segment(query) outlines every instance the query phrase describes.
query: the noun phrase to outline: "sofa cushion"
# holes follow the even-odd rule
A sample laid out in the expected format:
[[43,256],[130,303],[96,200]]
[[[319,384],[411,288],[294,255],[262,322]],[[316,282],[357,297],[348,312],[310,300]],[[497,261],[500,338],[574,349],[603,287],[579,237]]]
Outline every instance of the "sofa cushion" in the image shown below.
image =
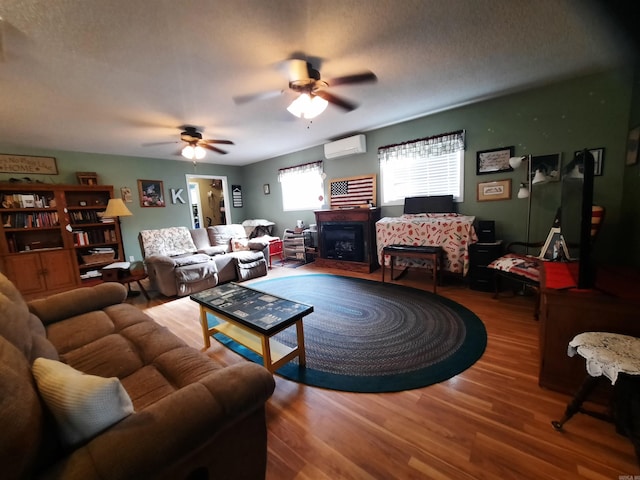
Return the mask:
[[243,281],[261,276],[267,275],[267,264],[263,254],[261,251],[248,251],[244,252],[238,252],[233,254],[236,259],[236,264],[238,281]]
[[230,249],[226,246],[223,246],[220,245],[216,246],[211,246],[203,248],[198,250],[198,253],[202,253],[211,256],[219,255],[227,253]]
[[33,364],[32,371],[40,393],[56,420],[62,440],[69,445],[76,445],[91,438],[120,420],[134,412],[131,400],[117,377],[105,378],[84,374],[61,362],[38,357]]
[[194,243],[190,232],[187,227],[170,227],[154,230],[144,230],[140,232],[140,237],[145,257],[153,255],[170,256],[170,257],[189,253],[195,253],[197,249]]
[[206,277],[214,277],[217,273],[216,263],[209,261],[205,263],[193,264],[189,265],[185,265],[181,268],[176,270],[175,273],[176,282],[181,283],[187,283],[199,281]]
[[34,300],[28,303],[29,308],[42,322],[45,326],[82,313],[102,309],[111,305],[119,304],[125,300],[127,295],[127,289],[119,283],[113,282],[107,282],[91,287],[86,287],[78,288],[72,291],[53,295],[47,298],[43,299]]
[[2,412],[2,432],[0,436],[0,462],[3,478],[31,478],[32,471],[42,440],[43,424],[44,420],[42,407],[31,374],[28,362],[22,353],[7,339],[0,337],[0,412]]
[[203,253],[196,253],[198,254],[181,255],[173,258],[174,262],[177,267],[200,264],[209,262],[210,258],[209,256]]
[[228,251],[231,251],[231,247],[230,243],[232,238],[246,238],[246,232],[243,226],[238,224],[232,224],[228,225],[219,225],[208,227],[207,230],[209,237],[211,246],[224,246],[228,247]]
[[0,335],[4,337],[10,342],[28,358],[31,350],[32,342],[32,336],[29,327],[29,312],[26,304],[19,292],[15,287],[4,275],[0,275]]

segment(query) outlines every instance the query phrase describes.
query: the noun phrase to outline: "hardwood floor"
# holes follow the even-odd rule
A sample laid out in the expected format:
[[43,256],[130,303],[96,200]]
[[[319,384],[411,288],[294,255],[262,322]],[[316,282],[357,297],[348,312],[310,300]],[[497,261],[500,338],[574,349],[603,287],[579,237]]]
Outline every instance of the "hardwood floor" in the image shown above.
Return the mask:
[[[267,406],[267,418],[269,435],[267,480],[307,479],[575,479],[617,479],[640,474],[631,442],[616,433],[613,425],[585,415],[578,415],[566,424],[564,433],[553,431],[550,421],[561,417],[570,397],[538,387],[538,324],[533,317],[533,297],[502,297],[496,300],[488,293],[473,291],[455,281],[450,281],[437,292],[467,307],[481,318],[488,332],[488,343],[484,356],[468,370],[447,381],[421,389],[385,394],[358,394],[333,391],[301,385],[276,376],[277,387]],[[196,304],[187,298],[176,300],[164,299],[151,290],[152,299],[149,303],[142,296],[129,300],[198,349],[203,346]],[[332,273],[380,280],[380,270],[368,275],[320,268],[310,264],[296,269],[275,267],[268,276]],[[207,353],[224,365],[246,361],[214,340]],[[424,272],[412,271],[399,283],[429,291],[429,280]]]

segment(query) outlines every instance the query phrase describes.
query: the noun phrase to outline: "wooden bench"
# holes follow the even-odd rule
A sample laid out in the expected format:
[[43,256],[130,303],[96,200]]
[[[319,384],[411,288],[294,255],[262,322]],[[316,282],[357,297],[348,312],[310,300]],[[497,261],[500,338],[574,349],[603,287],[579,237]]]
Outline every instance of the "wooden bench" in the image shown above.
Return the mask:
[[394,258],[397,257],[424,259],[430,260],[433,266],[433,293],[436,293],[438,278],[438,271],[442,272],[442,257],[443,251],[441,246],[420,246],[398,245],[388,245],[383,248],[382,277],[382,283],[385,283],[385,275],[386,263],[383,256],[388,255],[390,258],[391,280],[393,282]]

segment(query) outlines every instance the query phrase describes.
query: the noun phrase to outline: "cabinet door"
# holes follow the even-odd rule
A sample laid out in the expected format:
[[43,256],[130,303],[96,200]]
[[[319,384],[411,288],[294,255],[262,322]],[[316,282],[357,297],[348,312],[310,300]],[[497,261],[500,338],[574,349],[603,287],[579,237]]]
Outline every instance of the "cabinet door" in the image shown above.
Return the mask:
[[7,276],[14,284],[19,291],[23,294],[37,293],[45,290],[46,286],[44,273],[41,264],[39,253],[26,253],[18,255],[8,256],[4,258],[4,262]]
[[44,252],[40,253],[42,268],[46,284],[47,290],[55,290],[64,289],[72,287],[76,284],[76,276],[71,255],[67,250],[58,250],[54,251]]

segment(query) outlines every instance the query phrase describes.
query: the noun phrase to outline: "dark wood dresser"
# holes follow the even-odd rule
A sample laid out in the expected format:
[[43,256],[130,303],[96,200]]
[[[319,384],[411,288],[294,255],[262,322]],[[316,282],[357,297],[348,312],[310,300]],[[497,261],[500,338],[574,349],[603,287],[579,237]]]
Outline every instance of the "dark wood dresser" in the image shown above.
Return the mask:
[[[552,390],[572,395],[576,392],[586,375],[585,361],[581,356],[568,357],[567,352],[568,344],[576,334],[591,331],[611,332],[640,337],[640,271],[621,267],[600,267],[597,271],[594,289],[558,288],[548,288],[560,276],[569,276],[568,268],[575,268],[577,264],[570,264],[558,262],[545,262],[541,277],[540,344],[540,360],[539,385]],[[606,399],[601,395],[596,398],[601,403]]]

